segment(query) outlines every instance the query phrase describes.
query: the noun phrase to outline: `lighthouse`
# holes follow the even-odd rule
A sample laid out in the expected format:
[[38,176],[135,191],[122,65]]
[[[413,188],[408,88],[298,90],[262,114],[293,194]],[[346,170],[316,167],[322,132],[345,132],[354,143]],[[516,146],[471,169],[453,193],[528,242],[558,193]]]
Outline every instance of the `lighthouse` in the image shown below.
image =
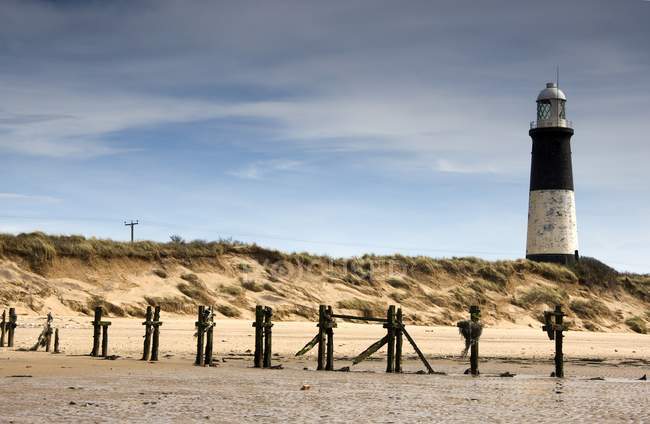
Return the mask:
[[530,124],[529,134],[532,139],[532,155],[529,200],[526,259],[537,261],[571,264],[578,259],[578,245],[574,189],[570,141],[573,134],[572,123],[566,118],[566,96],[555,83],[547,83],[545,88],[537,96],[537,119]]

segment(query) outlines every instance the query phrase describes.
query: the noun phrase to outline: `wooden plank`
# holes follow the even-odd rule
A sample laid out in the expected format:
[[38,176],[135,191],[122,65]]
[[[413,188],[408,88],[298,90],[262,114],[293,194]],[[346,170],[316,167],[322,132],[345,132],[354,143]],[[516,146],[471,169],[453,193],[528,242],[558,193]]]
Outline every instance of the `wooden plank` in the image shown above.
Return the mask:
[[374,343],[364,351],[355,358],[353,360],[353,366],[361,362],[383,347],[388,341],[388,336],[384,336],[383,338],[378,341]]
[[333,314],[332,317],[335,318],[366,321],[379,322],[383,323],[387,322],[386,318],[364,317],[355,316],[340,314]]
[[295,354],[296,358],[297,356],[301,356],[303,355],[312,349],[318,343],[319,339],[319,334],[318,334],[310,341],[300,350]]
[[413,339],[408,332],[405,327],[402,330],[402,331],[404,335],[412,346],[420,359],[427,369],[430,374],[434,373],[434,371]]
[[555,309],[555,327],[556,325],[555,334],[555,377],[560,378],[564,378],[563,357],[563,331],[562,333],[563,325],[563,313],[560,305],[557,305]]

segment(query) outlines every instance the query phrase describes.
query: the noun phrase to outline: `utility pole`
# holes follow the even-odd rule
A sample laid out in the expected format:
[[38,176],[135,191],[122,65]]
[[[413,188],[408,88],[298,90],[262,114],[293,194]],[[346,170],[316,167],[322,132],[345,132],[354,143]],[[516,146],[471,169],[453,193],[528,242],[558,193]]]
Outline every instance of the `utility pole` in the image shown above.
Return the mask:
[[134,241],[134,226],[139,224],[138,220],[135,220],[134,222],[132,219],[130,223],[124,221],[124,225],[126,226],[130,226],[131,228],[131,243],[135,242]]

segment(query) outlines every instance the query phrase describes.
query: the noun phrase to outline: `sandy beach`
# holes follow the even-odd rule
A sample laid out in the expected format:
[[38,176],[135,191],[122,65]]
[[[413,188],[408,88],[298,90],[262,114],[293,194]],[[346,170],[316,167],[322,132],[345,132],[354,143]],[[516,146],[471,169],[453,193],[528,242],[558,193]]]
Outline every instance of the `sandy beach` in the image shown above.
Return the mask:
[[[215,332],[217,367],[205,368],[194,367],[193,320],[179,317],[164,320],[161,338],[161,359],[158,363],[140,362],[143,328],[139,319],[111,319],[109,354],[119,356],[113,360],[86,357],[92,344],[89,317],[61,317],[54,322],[61,330],[63,354],[0,350],[1,396],[8,401],[0,404],[1,422],[131,422],[135,421],[184,422],[204,421],[227,422],[288,422],[306,421],[349,422],[460,422],[480,418],[488,422],[587,422],[646,422],[650,420],[649,385],[637,379],[650,372],[650,336],[625,333],[568,332],[565,341],[567,379],[551,379],[553,344],[539,328],[486,328],[481,339],[480,378],[463,375],[468,360],[457,357],[463,345],[454,327],[407,327],[435,369],[447,375],[416,375],[423,367],[409,346],[406,350],[405,374],[385,375],[383,349],[370,360],[351,368],[352,372],[316,372],[313,353],[296,359],[293,354],[315,335],[315,323],[281,322],[274,324],[274,364],[284,366],[282,370],[257,370],[252,367],[253,331],[250,320],[217,320]],[[352,365],[350,359],[382,336],[384,330],[379,325],[340,323],[335,332],[335,368]],[[27,348],[35,341],[44,320],[36,317],[22,317],[16,336],[16,350]],[[516,375],[511,378],[498,377],[505,371]]]

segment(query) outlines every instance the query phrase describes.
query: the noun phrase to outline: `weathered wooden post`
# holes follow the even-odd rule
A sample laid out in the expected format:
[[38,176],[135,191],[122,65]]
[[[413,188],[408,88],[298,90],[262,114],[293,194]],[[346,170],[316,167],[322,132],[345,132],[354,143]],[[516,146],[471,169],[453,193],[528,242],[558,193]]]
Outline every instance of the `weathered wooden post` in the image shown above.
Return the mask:
[[254,368],[262,368],[263,364],[263,314],[264,316],[263,306],[259,305],[256,305],[255,314],[255,321],[252,326],[255,328],[255,339],[254,362]]
[[47,329],[46,336],[46,346],[45,351],[49,353],[51,349],[51,346],[53,331],[51,327]]
[[153,324],[152,322],[153,330],[152,347],[151,352],[151,356],[150,361],[158,361],[159,346],[160,334],[160,326],[163,324],[160,320],[160,313],[161,309],[160,306],[155,306],[154,311]]
[[390,373],[394,372],[395,368],[395,305],[390,305],[387,312],[387,322],[383,325],[387,330],[387,359],[386,372]]
[[271,368],[272,354],[272,308],[268,307],[264,307],[264,343],[263,368]]
[[325,369],[325,356],[326,342],[325,338],[326,322],[326,305],[321,304],[319,307],[319,313],[318,336],[318,349],[317,366],[317,370],[321,370]]
[[[561,305],[556,305],[555,310],[553,311],[545,311],[544,314],[546,325],[542,326],[543,330],[547,332],[549,339],[555,340],[555,356],[554,360],[555,364],[555,371],[553,375],[558,378],[564,378],[563,361],[563,331],[565,331],[563,324],[563,318],[565,315],[562,310]],[[552,319],[554,315],[555,321],[553,324]]]
[[395,359],[395,373],[402,373],[402,358],[403,336],[403,316],[401,307],[397,309],[396,317],[395,334],[396,341],[395,346],[396,350]]
[[206,316],[205,320],[207,332],[206,337],[205,356],[204,365],[208,366],[212,366],[213,350],[213,342],[214,324],[214,320],[213,311],[212,307],[206,307]]
[[103,311],[101,306],[95,307],[94,314],[94,321],[92,322],[93,326],[93,345],[91,353],[91,356],[97,357],[99,353],[100,340],[101,332],[101,323]]
[[57,354],[61,353],[60,348],[60,344],[59,329],[57,328],[55,329],[54,338],[54,353]]
[[145,317],[145,322],[142,323],[145,327],[144,343],[143,350],[143,355],[141,360],[148,361],[150,357],[150,348],[152,331],[151,327],[152,315],[152,306],[147,306]]
[[333,371],[334,367],[333,355],[334,353],[334,345],[333,328],[336,327],[336,323],[334,322],[332,306],[327,306],[327,325],[326,329],[327,341],[327,350],[326,365],[325,369],[329,371]]
[[198,319],[195,325],[197,329],[197,345],[195,365],[204,366],[203,346],[204,336],[203,334],[205,325],[204,320],[204,311],[205,307],[201,305],[198,308]]
[[6,310],[3,310],[2,317],[2,319],[0,323],[0,347],[4,347],[5,343],[6,322]]
[[107,357],[108,355],[108,330],[111,323],[109,322],[104,321],[101,323],[102,333],[102,341],[101,345],[102,345],[101,357]]
[[[470,358],[470,373],[474,376],[479,375],[478,365],[479,351],[479,344],[478,339],[475,339],[471,345]],[[479,323],[480,319],[480,310],[478,306],[474,305],[470,307],[470,320],[474,323]]]
[[17,326],[17,316],[15,310],[15,308],[10,308],[9,311],[8,335],[8,341],[7,346],[10,347],[14,347],[14,342],[15,330]]

